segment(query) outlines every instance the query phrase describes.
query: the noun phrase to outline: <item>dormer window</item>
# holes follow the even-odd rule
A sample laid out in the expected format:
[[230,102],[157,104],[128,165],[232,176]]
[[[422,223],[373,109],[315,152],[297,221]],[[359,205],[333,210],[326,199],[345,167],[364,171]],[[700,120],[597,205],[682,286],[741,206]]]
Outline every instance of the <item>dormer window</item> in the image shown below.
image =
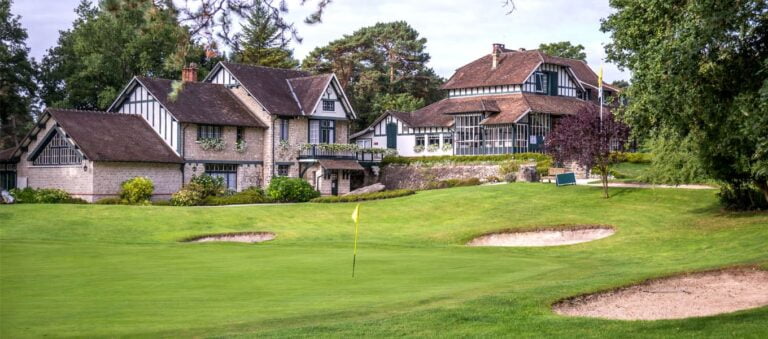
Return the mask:
[[322,101],[322,105],[323,111],[330,112],[336,111],[335,110],[335,101],[333,100],[323,99]]

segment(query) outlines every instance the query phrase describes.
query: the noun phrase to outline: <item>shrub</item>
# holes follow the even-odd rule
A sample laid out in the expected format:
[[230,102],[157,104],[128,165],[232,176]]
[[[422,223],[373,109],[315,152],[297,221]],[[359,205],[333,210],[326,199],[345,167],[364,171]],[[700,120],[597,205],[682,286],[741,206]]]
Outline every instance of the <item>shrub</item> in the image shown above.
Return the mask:
[[175,206],[192,206],[199,205],[204,198],[202,194],[203,189],[201,185],[197,183],[191,182],[186,185],[179,191],[173,194],[170,200],[170,203]]
[[170,201],[171,200],[159,200],[152,202],[152,205],[157,206],[170,206],[172,205]]
[[199,191],[203,198],[210,196],[214,196],[222,194],[226,191],[224,184],[224,179],[221,177],[215,177],[205,174],[199,176],[193,177],[190,181],[191,184],[197,184],[191,188],[193,188]]
[[103,198],[96,201],[95,204],[106,205],[118,205],[123,203],[122,199],[118,197],[106,197],[108,198]]
[[726,209],[733,210],[768,210],[768,202],[760,190],[750,185],[742,185],[738,186],[732,185],[723,185],[718,195],[720,202]]
[[272,202],[265,195],[262,189],[251,187],[240,192],[229,195],[217,196],[209,196],[202,200],[202,205],[209,205],[213,206],[218,205],[251,204]]
[[154,188],[152,180],[146,177],[135,177],[121,183],[121,188],[120,197],[126,204],[149,204]]
[[332,196],[320,197],[312,199],[311,202],[318,203],[336,203],[351,202],[386,199],[400,197],[415,194],[415,190],[403,189],[398,190],[386,191],[340,196]]
[[638,152],[634,153],[622,152],[612,152],[611,155],[613,162],[645,163],[651,163],[653,157],[651,153],[644,153]]
[[77,204],[88,203],[81,198],[73,198],[68,192],[58,189],[48,189],[46,188],[36,189],[28,187],[23,189],[12,189],[10,192],[18,204],[19,203],[68,203]]
[[319,192],[315,191],[309,183],[299,178],[279,177],[272,179],[267,189],[267,195],[272,199],[279,202],[305,202],[310,200],[319,196]]
[[661,134],[653,138],[649,143],[649,145],[654,155],[651,164],[644,175],[639,178],[640,180],[655,184],[669,184],[674,185],[706,182],[710,180],[701,162],[697,156],[696,145],[690,137],[682,138],[677,136],[673,133],[666,131],[662,131]]
[[439,189],[456,187],[469,186],[476,186],[482,184],[478,178],[468,178],[466,179],[449,179],[435,182],[431,182],[427,185],[427,189]]
[[488,183],[497,183],[502,181],[499,177],[493,176],[489,176],[485,178],[485,181]]

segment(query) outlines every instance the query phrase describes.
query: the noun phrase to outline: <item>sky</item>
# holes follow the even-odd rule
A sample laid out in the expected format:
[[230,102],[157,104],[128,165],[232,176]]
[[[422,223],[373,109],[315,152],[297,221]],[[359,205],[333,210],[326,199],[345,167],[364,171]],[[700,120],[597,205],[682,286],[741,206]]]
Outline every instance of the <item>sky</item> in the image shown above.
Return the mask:
[[[588,64],[597,71],[605,56],[603,46],[610,41],[610,36],[599,31],[600,19],[608,16],[611,12],[607,0],[515,0],[516,9],[508,15],[509,7],[503,7],[503,0],[334,0],[325,11],[322,24],[306,25],[302,21],[312,9],[317,0],[308,0],[306,5],[300,6],[300,0],[286,0],[290,11],[285,17],[296,24],[303,42],[293,45],[295,56],[301,59],[316,47],[321,46],[363,27],[373,25],[378,22],[405,20],[427,39],[427,51],[431,56],[430,66],[440,75],[446,78],[450,77],[455,69],[491,52],[492,43],[504,43],[508,49],[524,48],[535,49],[541,43],[564,41],[585,45]],[[75,17],[74,10],[80,0],[14,0],[11,13],[22,16],[21,21],[28,32],[29,38],[27,43],[33,57],[40,60],[48,48],[53,47],[58,39],[59,31],[69,29]],[[613,65],[604,63],[604,77],[607,82],[630,79],[629,71],[622,71]]]

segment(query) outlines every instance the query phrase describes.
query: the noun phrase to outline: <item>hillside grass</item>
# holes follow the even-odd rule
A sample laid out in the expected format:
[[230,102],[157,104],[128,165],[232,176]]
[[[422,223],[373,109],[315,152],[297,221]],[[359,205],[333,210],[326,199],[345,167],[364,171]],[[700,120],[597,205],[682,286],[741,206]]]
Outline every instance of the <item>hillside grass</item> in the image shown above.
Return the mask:
[[[600,188],[520,183],[426,191],[395,199],[362,202],[356,277],[351,279],[353,227],[350,215],[356,203],[221,207],[186,207],[82,205],[0,205],[0,338],[124,336],[143,337],[270,336],[357,337],[361,336],[582,337],[768,337],[768,307],[711,317],[663,321],[621,321],[566,317],[553,314],[549,306],[558,299],[670,274],[735,265],[758,265],[768,269],[768,213],[722,213],[713,190],[643,189],[611,189],[612,199],[601,199]],[[613,224],[618,233],[605,239],[571,246],[531,248],[480,248],[463,246],[471,237],[500,229],[537,227],[566,224]],[[204,233],[268,231],[278,234],[275,240],[259,244],[211,243],[179,243],[183,239]]]

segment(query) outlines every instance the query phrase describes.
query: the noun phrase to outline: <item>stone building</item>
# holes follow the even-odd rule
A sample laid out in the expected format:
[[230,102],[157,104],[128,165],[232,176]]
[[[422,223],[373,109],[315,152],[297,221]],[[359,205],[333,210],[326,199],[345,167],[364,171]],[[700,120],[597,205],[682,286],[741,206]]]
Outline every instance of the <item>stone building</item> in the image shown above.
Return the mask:
[[167,198],[195,176],[205,174],[223,178],[229,190],[240,191],[252,186],[264,187],[276,176],[303,178],[324,195],[343,194],[350,191],[350,174],[364,170],[357,159],[364,157],[348,145],[350,120],[355,119],[355,113],[335,76],[331,74],[311,75],[307,72],[222,62],[217,65],[203,81],[197,81],[197,69],[193,66],[182,70],[182,81],[142,77],[134,77],[105,112],[47,109],[35,127],[17,148],[0,151],[0,178],[4,187],[58,188],[89,201],[118,195],[120,182],[136,176],[148,176],[155,182],[155,199]]

